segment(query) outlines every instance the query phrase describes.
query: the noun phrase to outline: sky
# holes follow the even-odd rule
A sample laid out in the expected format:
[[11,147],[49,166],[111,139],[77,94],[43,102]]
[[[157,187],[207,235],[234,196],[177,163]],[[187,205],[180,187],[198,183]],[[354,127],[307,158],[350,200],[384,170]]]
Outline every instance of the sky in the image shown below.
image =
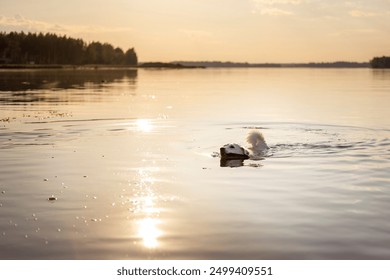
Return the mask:
[[283,63],[346,61],[368,61],[375,56],[390,55],[390,0],[359,0],[353,1],[331,0],[170,0],[35,0],[0,0],[0,31],[50,32],[82,39],[87,42],[96,41],[107,42],[124,50],[134,47],[141,62],[152,61],[226,61],[260,63],[268,62]]

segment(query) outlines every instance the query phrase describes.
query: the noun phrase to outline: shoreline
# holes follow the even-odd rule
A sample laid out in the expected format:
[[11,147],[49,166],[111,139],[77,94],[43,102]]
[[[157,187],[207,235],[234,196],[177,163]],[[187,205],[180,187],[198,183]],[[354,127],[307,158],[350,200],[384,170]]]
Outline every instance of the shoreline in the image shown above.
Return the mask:
[[37,70],[50,69],[65,70],[69,69],[78,70],[85,70],[89,69],[93,70],[112,69],[176,69],[206,69],[213,68],[217,69],[238,68],[244,69],[255,68],[303,68],[332,69],[364,69],[362,68],[374,69],[373,67],[367,66],[352,67],[344,66],[343,67],[337,66],[321,66],[301,65],[297,66],[283,65],[277,67],[273,66],[215,66],[184,66],[180,67],[158,66],[127,66],[105,65],[100,65],[96,66],[90,65],[81,66],[63,65],[5,65],[0,65],[0,70]]
[[62,65],[58,64],[0,64],[0,69],[7,69],[11,70],[14,69],[16,70],[21,69],[19,70],[28,69],[75,69],[73,70],[82,69],[135,69],[139,67],[137,66],[121,65],[70,65],[66,64]]
[[155,62],[151,63],[142,63],[133,66],[127,65],[111,65],[97,64],[99,65],[91,64],[82,65],[56,64],[0,64],[0,69],[10,70],[41,69],[63,69],[84,70],[89,69],[93,70],[104,69],[195,69],[218,68],[321,68],[319,69],[328,68],[345,68],[352,69],[354,68],[359,69],[366,68],[375,69],[368,64],[363,63],[347,65],[349,64],[340,65],[333,63],[313,63],[269,64],[240,64],[242,63],[221,64],[211,65],[207,63],[204,65],[197,63],[194,65],[183,63],[166,63]]

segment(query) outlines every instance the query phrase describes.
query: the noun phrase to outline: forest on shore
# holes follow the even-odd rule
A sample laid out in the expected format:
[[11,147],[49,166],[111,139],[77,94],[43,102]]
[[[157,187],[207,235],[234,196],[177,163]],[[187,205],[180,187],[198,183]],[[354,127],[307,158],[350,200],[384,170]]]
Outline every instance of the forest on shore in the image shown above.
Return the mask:
[[134,48],[130,48],[125,52],[119,47],[114,48],[111,44],[96,42],[87,43],[82,40],[50,33],[35,33],[13,32],[8,33],[0,32],[0,64],[29,64],[50,65],[59,64],[63,65],[67,64],[76,65],[96,64],[109,65],[118,65],[137,66],[138,62],[137,55]]
[[390,68],[390,57],[383,56],[381,57],[374,57],[370,62],[372,68]]
[[20,66],[21,68],[33,66],[51,67],[61,65],[90,65],[137,66],[145,68],[186,68],[241,67],[245,68],[272,67],[300,67],[323,68],[358,68],[362,67],[383,68],[390,68],[390,57],[385,56],[379,57],[375,57],[369,62],[348,62],[344,61],[332,62],[310,63],[292,63],[286,64],[280,63],[260,63],[208,61],[176,61],[168,63],[157,62],[153,62],[138,64],[138,58],[134,48],[130,48],[125,52],[119,47],[115,47],[108,43],[94,42],[87,43],[81,39],[77,39],[63,35],[59,35],[52,33],[46,33],[0,32],[0,64],[6,68],[10,66],[11,68]]

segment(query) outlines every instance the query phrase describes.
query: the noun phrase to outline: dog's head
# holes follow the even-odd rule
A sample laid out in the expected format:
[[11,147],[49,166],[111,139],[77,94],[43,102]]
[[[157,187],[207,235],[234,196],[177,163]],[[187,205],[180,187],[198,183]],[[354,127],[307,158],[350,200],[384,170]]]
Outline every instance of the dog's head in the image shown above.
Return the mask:
[[227,144],[220,148],[220,151],[221,159],[248,159],[249,157],[249,152],[238,144]]

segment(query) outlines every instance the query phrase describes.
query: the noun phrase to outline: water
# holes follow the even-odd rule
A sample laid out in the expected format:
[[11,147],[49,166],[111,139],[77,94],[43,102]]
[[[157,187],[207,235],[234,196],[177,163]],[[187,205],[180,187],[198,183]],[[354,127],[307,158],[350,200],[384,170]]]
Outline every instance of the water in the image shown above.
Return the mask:
[[[390,174],[390,71],[363,69],[278,69],[98,70],[36,70],[0,71],[0,259],[390,259]],[[232,141],[245,146],[246,133],[255,128],[262,130],[270,149],[262,159],[244,161],[241,167],[223,167],[218,156],[219,147]]]

